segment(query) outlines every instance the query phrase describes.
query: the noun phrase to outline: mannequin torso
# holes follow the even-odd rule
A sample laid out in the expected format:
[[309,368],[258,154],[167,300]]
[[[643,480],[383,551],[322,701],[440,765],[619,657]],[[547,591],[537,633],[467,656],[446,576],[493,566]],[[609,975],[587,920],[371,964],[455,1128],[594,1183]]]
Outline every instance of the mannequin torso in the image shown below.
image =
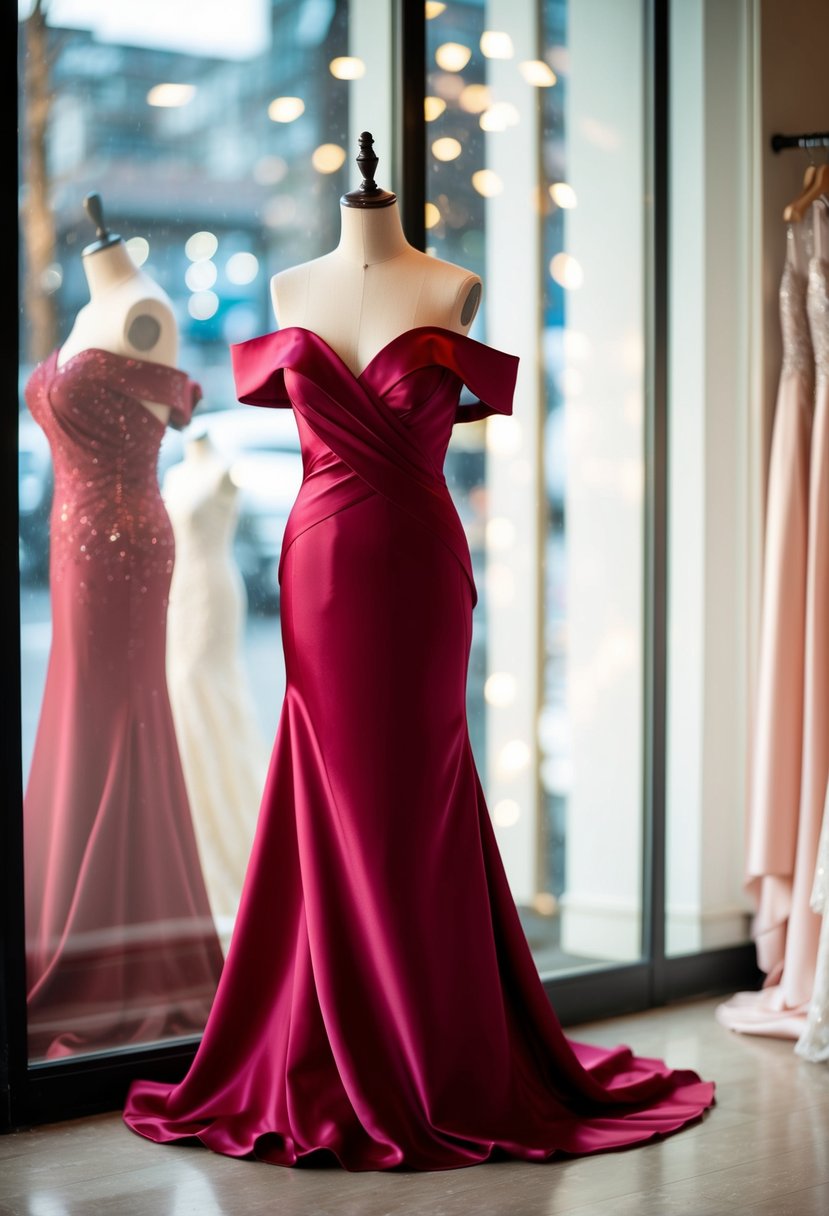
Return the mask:
[[165,479],[165,499],[171,484],[182,501],[195,505],[205,498],[220,494],[234,500],[237,495],[237,489],[231,477],[227,465],[206,433],[188,439],[184,445],[184,460],[169,470]]
[[[134,265],[124,243],[120,240],[83,257],[83,267],[90,290],[90,301],[78,312],[72,329],[58,355],[59,368],[84,349],[100,349],[124,356],[176,367],[178,348],[177,327],[169,299],[161,287],[149,276]],[[170,406],[144,400],[143,405],[164,423],[169,420]]]
[[333,349],[356,376],[376,354],[401,333],[422,326],[437,326],[466,334],[474,319],[481,293],[481,280],[467,270],[425,255],[408,244],[402,229],[397,203],[375,208],[341,207],[342,231],[339,246],[329,254],[279,273],[271,281],[271,296],[279,327],[299,326],[313,330]]

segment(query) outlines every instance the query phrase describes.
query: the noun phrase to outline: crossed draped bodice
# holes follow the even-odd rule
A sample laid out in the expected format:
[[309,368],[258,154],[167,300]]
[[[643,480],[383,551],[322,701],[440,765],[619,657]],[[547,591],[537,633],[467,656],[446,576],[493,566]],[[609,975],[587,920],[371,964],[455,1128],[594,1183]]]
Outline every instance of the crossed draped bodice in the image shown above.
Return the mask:
[[[308,528],[378,492],[415,517],[451,548],[467,575],[475,602],[474,584],[467,541],[443,476],[443,464],[454,423],[511,413],[518,358],[490,348],[470,338],[439,327],[423,327],[404,332],[381,349],[357,376],[320,336],[302,327],[290,327],[231,347],[239,400],[248,404],[294,408],[302,447],[304,480],[285,530],[280,573],[291,544]],[[465,406],[458,401],[464,384],[478,400]]]

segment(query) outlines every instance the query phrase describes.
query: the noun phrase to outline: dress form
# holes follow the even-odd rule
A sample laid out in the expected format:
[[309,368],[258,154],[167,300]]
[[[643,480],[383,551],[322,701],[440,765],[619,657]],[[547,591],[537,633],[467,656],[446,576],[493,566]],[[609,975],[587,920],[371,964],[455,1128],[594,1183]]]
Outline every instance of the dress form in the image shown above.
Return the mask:
[[356,376],[394,337],[420,326],[437,326],[464,334],[468,332],[477,310],[481,293],[481,279],[464,268],[430,257],[411,246],[404,235],[395,195],[379,189],[372,179],[377,160],[370,150],[372,138],[365,132],[360,141],[362,153],[357,159],[365,178],[361,187],[341,199],[341,237],[338,246],[327,255],[276,274],[271,281],[271,296],[279,327],[297,326],[312,329],[333,349]]
[[[58,368],[63,366],[82,350],[95,349],[175,367],[177,362],[178,346],[177,327],[169,297],[153,279],[134,264],[122,238],[105,230],[99,195],[92,194],[85,201],[85,208],[97,227],[96,240],[82,251],[82,264],[90,292],[90,301],[78,312],[72,329],[58,355]],[[170,415],[170,406],[144,400],[143,405],[166,424]]]
[[226,950],[235,919],[268,763],[268,751],[257,722],[242,650],[247,603],[244,585],[231,550],[237,523],[237,490],[224,459],[205,432],[186,441],[183,460],[166,471],[162,493],[174,530],[176,557],[169,597],[166,671],[172,710],[204,878],[215,923]]

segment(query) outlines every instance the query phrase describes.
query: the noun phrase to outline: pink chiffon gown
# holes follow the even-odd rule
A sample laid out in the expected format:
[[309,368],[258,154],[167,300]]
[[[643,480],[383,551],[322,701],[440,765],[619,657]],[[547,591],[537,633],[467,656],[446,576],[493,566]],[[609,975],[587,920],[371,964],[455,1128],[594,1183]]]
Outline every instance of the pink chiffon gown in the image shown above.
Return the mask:
[[24,837],[29,1057],[55,1057],[202,1031],[223,963],[201,872],[168,698],[165,674],[166,610],[173,560],[172,530],[157,487],[156,462],[165,425],[140,402],[144,400],[170,405],[174,422],[188,421],[198,389],[182,371],[89,348],[58,367],[57,351],[36,368],[26,388],[27,405],[49,440],[55,477],[50,556],[52,640],[44,694],[24,804]]
[[[768,974],[761,992],[739,993],[718,1008],[717,1017],[725,1025],[738,1032],[796,1039],[803,1033],[814,989],[821,920],[811,901],[829,770],[829,437],[827,260],[829,245],[825,204],[814,205],[811,224],[789,232],[787,264],[781,288],[784,358],[774,426],[768,492],[764,593],[748,861],[750,885],[759,896],[755,930],[759,968]],[[793,251],[812,237],[813,255],[801,272]]]
[[[389,342],[356,377],[320,336],[294,326],[232,348],[239,398],[257,406],[294,408],[303,448],[304,480],[287,525],[281,560],[281,609],[287,688],[237,924],[211,1016],[191,1070],[179,1085],[135,1082],[124,1113],[130,1128],[154,1141],[199,1141],[217,1152],[284,1165],[338,1163],[349,1170],[448,1169],[506,1157],[542,1161],[558,1154],[585,1154],[650,1140],[697,1119],[713,1100],[713,1085],[622,1047],[606,1050],[567,1041],[542,987],[512,900],[470,748],[465,712],[465,689],[475,591],[467,542],[441,473],[453,423],[510,411],[518,360],[442,328],[418,327]],[[481,400],[459,407],[462,383]]]

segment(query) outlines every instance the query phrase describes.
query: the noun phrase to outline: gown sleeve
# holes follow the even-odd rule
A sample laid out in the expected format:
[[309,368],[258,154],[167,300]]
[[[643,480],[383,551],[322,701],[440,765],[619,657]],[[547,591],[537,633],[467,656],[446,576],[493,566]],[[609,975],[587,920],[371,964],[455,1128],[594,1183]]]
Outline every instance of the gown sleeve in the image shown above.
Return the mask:
[[292,406],[284,381],[284,366],[290,359],[290,352],[285,350],[286,343],[290,343],[293,336],[289,329],[266,334],[230,346],[232,366],[238,400],[245,404],[287,408]]
[[189,378],[185,372],[166,365],[149,361],[136,361],[133,366],[129,359],[123,379],[130,395],[141,400],[169,406],[171,410],[169,425],[176,429],[183,429],[189,422],[196,406],[203,396],[200,385]]
[[519,357],[485,345],[466,336],[447,331],[437,330],[426,338],[433,347],[431,352],[434,362],[455,373],[476,400],[470,404],[458,404],[454,422],[471,422],[496,414],[511,415],[519,361]]

